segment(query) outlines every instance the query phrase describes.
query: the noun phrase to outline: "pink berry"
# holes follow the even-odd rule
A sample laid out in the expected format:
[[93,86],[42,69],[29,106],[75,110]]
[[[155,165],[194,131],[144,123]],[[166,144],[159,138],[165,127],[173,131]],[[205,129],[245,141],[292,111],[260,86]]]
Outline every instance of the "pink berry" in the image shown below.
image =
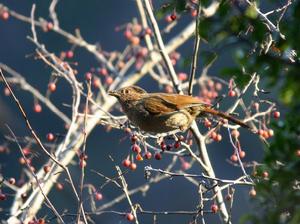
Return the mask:
[[237,96],[236,95],[236,92],[234,90],[230,90],[228,93],[228,96],[233,97]]
[[277,119],[280,117],[280,112],[279,111],[275,111],[274,113],[273,111],[273,116],[276,120]]

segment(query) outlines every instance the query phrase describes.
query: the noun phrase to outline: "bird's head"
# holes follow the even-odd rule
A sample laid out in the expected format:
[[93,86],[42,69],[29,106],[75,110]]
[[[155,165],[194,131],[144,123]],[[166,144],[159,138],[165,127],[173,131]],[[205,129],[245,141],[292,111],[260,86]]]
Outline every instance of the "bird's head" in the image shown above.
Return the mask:
[[134,100],[138,100],[144,96],[147,92],[143,89],[137,86],[127,86],[129,87],[124,87],[120,89],[112,91],[109,91],[108,94],[117,98],[120,102],[124,102]]

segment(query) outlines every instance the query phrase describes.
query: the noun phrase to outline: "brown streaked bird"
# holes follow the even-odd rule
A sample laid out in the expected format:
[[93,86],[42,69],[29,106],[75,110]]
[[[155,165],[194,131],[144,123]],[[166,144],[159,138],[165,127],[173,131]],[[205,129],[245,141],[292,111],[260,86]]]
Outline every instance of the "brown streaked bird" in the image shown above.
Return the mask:
[[121,105],[124,112],[132,123],[137,127],[143,131],[151,133],[165,133],[177,130],[185,131],[190,127],[192,123],[197,117],[201,117],[209,114],[226,119],[243,127],[251,129],[250,127],[242,121],[232,116],[220,111],[212,109],[209,105],[205,104],[195,97],[186,95],[161,93],[148,93],[143,89],[137,86],[128,86],[115,91],[110,91],[109,95],[116,97]]

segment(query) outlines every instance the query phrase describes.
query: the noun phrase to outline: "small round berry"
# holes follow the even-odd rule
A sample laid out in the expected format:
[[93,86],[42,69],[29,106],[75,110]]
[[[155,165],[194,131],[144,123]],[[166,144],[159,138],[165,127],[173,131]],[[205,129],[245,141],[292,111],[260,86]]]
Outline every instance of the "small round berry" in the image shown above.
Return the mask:
[[51,168],[51,166],[49,165],[45,165],[43,168],[44,172],[46,173],[50,172]]
[[4,89],[4,94],[5,96],[9,96],[11,94],[8,88],[6,86]]
[[205,127],[210,128],[212,125],[212,123],[207,119],[205,119],[204,124]]
[[233,154],[230,158],[231,161],[236,162],[238,161],[238,159],[237,155]]
[[133,171],[137,169],[137,164],[133,162],[131,163],[129,168]]
[[1,15],[1,18],[4,20],[8,20],[10,16],[9,12],[7,11],[3,11]]
[[93,75],[91,74],[93,73],[88,72],[85,74],[85,78],[88,82],[89,81],[91,80]]
[[59,190],[63,190],[64,187],[63,184],[58,182],[57,184],[56,182],[56,189]]
[[171,17],[171,15],[167,15],[165,18],[165,21],[169,23],[171,23],[173,21]]
[[216,138],[214,140],[218,142],[220,142],[222,139],[222,135],[221,134],[217,134]]
[[280,117],[280,112],[279,111],[275,111],[274,113],[273,111],[273,116],[276,120],[277,119]]
[[236,129],[235,129],[231,131],[231,135],[235,138],[238,138],[240,136],[240,132]]
[[228,96],[233,97],[237,96],[236,95],[236,92],[234,90],[230,90],[228,93]]
[[174,144],[174,148],[177,149],[181,146],[181,145],[180,141],[176,141]]
[[180,72],[178,75],[178,79],[181,81],[183,81],[187,80],[188,75],[185,73],[184,72]]
[[103,195],[99,192],[96,192],[95,195],[95,200],[99,201],[103,199]]
[[241,159],[245,157],[246,155],[245,151],[241,151],[243,150],[239,151],[239,155]]
[[40,218],[37,223],[38,224],[45,224],[46,223],[45,219],[41,218]]
[[212,132],[211,132],[210,136],[212,139],[216,139],[217,135],[218,134],[214,131]]
[[114,81],[112,77],[111,76],[107,76],[105,80],[105,82],[107,85],[111,85],[113,82]]
[[192,165],[188,162],[184,161],[183,163],[182,161],[181,168],[183,170],[188,170],[191,166]]
[[152,31],[151,28],[147,27],[145,30],[145,34],[150,35],[152,35]]
[[134,219],[134,217],[132,213],[127,213],[126,215],[126,219],[129,221],[133,221]]
[[268,178],[269,177],[269,173],[266,171],[265,170],[262,174],[262,175],[264,178]]
[[274,131],[271,129],[268,130],[269,137],[275,136],[274,135]]
[[131,164],[131,161],[128,159],[124,159],[122,163],[123,166],[127,168],[129,168]]
[[152,158],[152,153],[148,151],[147,151],[144,156],[145,158],[149,160],[150,159]]
[[54,134],[52,133],[48,133],[46,137],[49,142],[53,141],[55,138]]
[[124,34],[125,38],[129,40],[133,37],[133,33],[128,29],[127,28],[124,32]]
[[136,135],[132,135],[131,138],[131,140],[134,144],[138,139],[138,137]]
[[16,182],[15,178],[11,177],[12,178],[9,178],[8,182],[12,185],[14,185]]
[[19,163],[22,165],[26,164],[26,160],[22,157],[19,158]]
[[51,81],[48,85],[48,88],[50,92],[55,92],[56,90],[56,83],[52,82]]
[[138,161],[142,161],[143,159],[142,155],[139,153],[136,155],[136,160]]
[[213,213],[217,213],[219,209],[217,205],[216,204],[212,204],[211,206],[211,210]]
[[139,45],[140,43],[140,38],[136,36],[132,36],[130,39],[131,44],[134,45]]
[[52,22],[48,22],[46,26],[47,30],[47,31],[51,31],[54,27],[53,23]]
[[300,157],[300,149],[296,150],[296,156],[299,157]]
[[264,134],[264,130],[263,129],[259,129],[257,133],[261,136],[265,135]]
[[2,201],[6,200],[7,197],[6,196],[4,193],[0,193],[0,201]]
[[141,153],[141,149],[137,144],[133,144],[131,148],[133,152],[137,153]]
[[42,106],[38,103],[35,104],[33,110],[34,108],[34,112],[38,113],[42,112]]
[[252,197],[255,197],[256,195],[257,194],[255,189],[253,188],[249,191],[249,195]]
[[22,149],[23,154],[26,156],[30,155],[31,153],[31,152],[30,148],[26,147]]
[[230,194],[227,194],[225,197],[226,200],[229,201],[233,198],[232,197]]
[[155,157],[156,160],[161,160],[162,158],[162,157],[161,153],[155,153],[154,157]]
[[102,68],[99,70],[99,74],[103,75],[104,76],[108,75],[108,72],[106,68]]
[[196,17],[198,13],[196,9],[192,9],[194,10],[191,10],[191,15],[192,17]]
[[74,57],[74,52],[71,50],[70,50],[66,52],[66,57],[70,59]]
[[171,20],[173,21],[177,19],[177,17],[176,13],[172,13],[170,16]]
[[160,145],[162,151],[165,151],[167,146],[166,145],[164,142],[161,142]]

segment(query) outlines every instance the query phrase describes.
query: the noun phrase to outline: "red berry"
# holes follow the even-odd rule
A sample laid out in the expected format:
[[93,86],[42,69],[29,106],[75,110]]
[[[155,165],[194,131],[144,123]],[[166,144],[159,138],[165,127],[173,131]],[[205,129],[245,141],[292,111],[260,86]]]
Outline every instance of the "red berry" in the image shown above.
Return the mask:
[[300,157],[300,149],[296,150],[296,156],[299,157]]
[[234,154],[230,157],[231,161],[236,162],[238,161],[238,159],[237,155]]
[[151,28],[147,27],[145,30],[145,33],[148,35],[152,35],[152,31]]
[[186,73],[182,72],[181,71],[178,75],[178,79],[181,81],[185,81],[187,78],[188,77]]
[[97,200],[98,201],[103,199],[103,195],[101,193],[97,192],[95,194],[95,200]]
[[51,168],[51,166],[49,165],[45,165],[43,168],[44,172],[46,173],[50,172]]
[[8,88],[6,86],[4,89],[4,94],[5,96],[9,96],[11,94]]
[[38,224],[45,224],[46,223],[45,219],[42,218],[38,220]]
[[210,136],[212,139],[216,139],[217,135],[218,134],[214,131],[212,132],[211,132]]
[[128,168],[129,166],[130,168],[131,162],[129,159],[124,159],[126,160],[123,160],[122,164],[123,166]]
[[138,161],[142,161],[143,159],[143,158],[139,152],[136,156],[136,160]]
[[165,19],[167,23],[168,22],[169,23],[173,21],[171,17],[171,15],[167,15]]
[[174,148],[176,149],[180,147],[181,145],[180,141],[176,141],[174,144]]
[[205,119],[204,124],[205,127],[210,128],[212,124],[208,119]]
[[132,162],[133,163],[131,163],[129,168],[133,171],[137,169],[137,164]]
[[279,111],[275,111],[274,113],[273,111],[273,116],[276,120],[277,119],[280,117],[280,112]]
[[218,142],[220,142],[222,139],[222,135],[221,134],[217,134],[216,138],[214,140]]
[[66,57],[69,58],[69,59],[74,57],[74,52],[70,50],[66,52]]
[[63,190],[64,187],[63,184],[62,184],[58,182],[57,184],[56,182],[56,186],[57,190]]
[[216,204],[212,204],[211,206],[211,210],[213,213],[217,213],[219,209],[217,205]]
[[10,16],[9,12],[7,11],[3,11],[1,15],[1,18],[4,20],[8,20]]
[[105,82],[107,85],[111,85],[113,82],[114,81],[112,77],[111,76],[107,76],[105,80]]
[[165,151],[166,149],[166,144],[163,142],[161,142],[160,145],[162,151]]
[[56,84],[53,82],[52,82],[48,84],[48,88],[50,92],[55,92],[56,88]]
[[181,168],[182,170],[186,170],[190,168],[191,166],[191,164],[185,161],[183,163],[182,161]]
[[133,144],[131,148],[133,152],[137,153],[141,153],[141,149],[137,144]]
[[233,129],[235,130],[232,130],[231,134],[234,138],[238,138],[240,135],[239,131],[237,129]]
[[262,175],[264,178],[268,178],[269,177],[269,173],[266,171],[265,170],[262,174]]
[[30,148],[29,148],[26,147],[22,149],[24,155],[26,156],[31,154],[31,152]]
[[85,74],[85,78],[87,81],[91,80],[93,75],[91,74],[93,73],[88,72]]
[[131,31],[127,29],[124,31],[124,35],[126,39],[130,40],[131,39],[133,35]]
[[126,215],[126,219],[129,221],[133,221],[134,219],[134,217],[132,213],[127,213]]
[[195,9],[191,10],[191,15],[192,17],[196,17],[197,15],[197,11],[198,10]]
[[245,157],[246,155],[245,151],[242,151],[242,149],[239,153],[239,155],[241,159]]
[[172,13],[170,16],[170,17],[172,21],[176,20],[177,17],[176,13]]
[[217,90],[218,91],[222,90],[222,84],[218,82],[215,84],[216,91]]
[[99,74],[103,75],[104,76],[108,75],[108,72],[106,68],[102,68],[99,70]]
[[40,104],[36,103],[34,106],[34,112],[39,113],[42,111],[42,106]]
[[151,159],[152,155],[152,153],[148,151],[147,151],[144,156],[146,159]]
[[262,136],[264,135],[264,130],[263,129],[259,129],[258,132],[259,135]]
[[48,22],[46,26],[47,30],[48,31],[52,30],[54,26],[52,22]]
[[229,201],[233,198],[232,197],[230,194],[227,194],[225,197],[226,200]]
[[254,188],[249,191],[249,195],[252,197],[255,197],[256,195],[256,190]]
[[132,135],[131,138],[131,140],[134,144],[138,139],[138,137],[136,135]]
[[12,185],[14,185],[16,182],[15,178],[12,178],[12,177],[7,181]]
[[130,41],[132,44],[133,45],[139,45],[140,43],[140,38],[136,36],[132,36],[130,39]]
[[0,201],[3,201],[7,199],[5,198],[7,198],[5,194],[1,193],[0,194]]
[[154,156],[156,160],[161,160],[162,158],[162,157],[161,153],[155,153],[155,156]]
[[54,134],[50,133],[48,133],[46,137],[49,142],[50,140],[50,142],[54,140],[55,138]]
[[228,93],[228,96],[233,97],[237,96],[236,95],[236,92],[234,90],[230,90]]

